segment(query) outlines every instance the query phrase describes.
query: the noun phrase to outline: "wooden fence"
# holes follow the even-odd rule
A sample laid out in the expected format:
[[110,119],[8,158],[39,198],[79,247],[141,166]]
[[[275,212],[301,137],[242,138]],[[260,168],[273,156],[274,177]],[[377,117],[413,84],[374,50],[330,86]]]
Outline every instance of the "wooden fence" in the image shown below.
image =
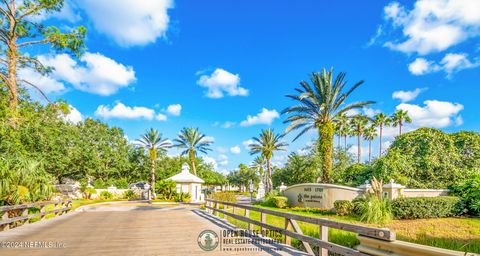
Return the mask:
[[[40,221],[46,218],[44,217],[49,214],[53,214],[56,216],[66,213],[71,210],[72,206],[72,200],[65,200],[63,201],[53,201],[39,202],[27,204],[7,206],[0,206],[0,213],[2,217],[0,221],[0,231],[4,231],[15,227],[29,223],[30,219],[40,217]],[[29,213],[29,211],[34,209],[39,209],[39,211],[34,213]],[[47,211],[47,206],[53,205],[53,209]]]
[[[291,237],[301,241],[308,254],[315,255],[326,256],[331,252],[342,255],[397,255],[416,256],[420,255],[427,256],[442,256],[477,255],[472,253],[466,253],[400,241],[396,241],[396,234],[388,229],[367,227],[358,225],[334,221],[326,219],[304,216],[245,205],[219,201],[210,199],[206,199],[206,208],[208,212],[217,216],[221,213],[225,219],[229,216],[240,221],[248,223],[248,229],[253,230],[255,224],[263,230],[275,230],[285,236],[284,244],[291,245]],[[355,249],[329,242],[328,237],[328,232],[329,228],[337,229],[356,233],[360,243]],[[319,229],[319,238],[312,237],[304,235],[297,221],[317,225]],[[285,224],[283,228],[276,227],[267,223],[266,214],[274,216],[285,218]],[[250,218],[250,212],[260,212],[260,221],[255,220]],[[243,215],[234,214],[236,208],[245,210]],[[316,254],[312,248],[313,244],[319,248]],[[227,211],[230,206],[231,212]]]

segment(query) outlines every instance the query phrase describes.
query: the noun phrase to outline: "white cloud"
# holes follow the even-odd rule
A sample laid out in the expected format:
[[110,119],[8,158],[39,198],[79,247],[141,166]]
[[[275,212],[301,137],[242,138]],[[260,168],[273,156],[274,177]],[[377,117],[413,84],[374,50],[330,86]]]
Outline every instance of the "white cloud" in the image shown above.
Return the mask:
[[389,41],[384,45],[392,49],[407,53],[417,53],[423,55],[435,52],[443,51],[468,39],[476,37],[480,34],[480,1],[472,0],[418,0],[415,4],[413,10],[408,10],[397,2],[392,2],[384,8],[385,19],[392,23],[392,28],[401,30],[403,38],[400,40]]
[[212,165],[212,167],[216,170],[218,166],[218,164],[216,160],[212,157],[205,155],[203,156],[202,157],[203,161],[207,164]]
[[124,46],[131,46],[144,45],[155,42],[159,38],[164,37],[169,25],[170,19],[168,15],[168,10],[174,6],[173,0],[125,0],[117,1],[113,4],[108,0],[80,0],[77,4],[79,8],[83,9],[94,26],[96,30],[112,38],[118,44]]
[[237,145],[235,146],[230,148],[230,152],[234,154],[240,154],[241,152],[241,150],[239,146]]
[[70,105],[69,106],[70,113],[62,116],[63,119],[74,124],[76,124],[82,121],[83,119],[83,117],[81,113],[74,107]]
[[225,122],[222,124],[221,123],[221,128],[227,128],[225,129],[233,127],[236,123],[234,122],[227,121]]
[[206,136],[202,139],[205,141],[208,141],[212,143],[215,141],[215,138],[211,136]]
[[170,114],[174,116],[179,116],[181,114],[182,106],[179,104],[173,104],[168,106],[166,111]]
[[424,106],[421,106],[412,104],[402,103],[395,108],[407,111],[412,120],[412,126],[417,128],[420,127],[425,127],[444,128],[453,125],[458,125],[460,119],[461,121],[460,111],[464,109],[464,106],[458,103],[453,103],[444,101],[432,100],[424,101]]
[[156,120],[159,121],[166,121],[168,119],[167,116],[161,113],[158,113],[155,117]]
[[254,116],[248,115],[246,119],[239,124],[242,126],[250,126],[254,125],[263,124],[270,125],[275,120],[273,119],[279,118],[279,114],[275,109],[269,110],[265,108],[262,108],[261,112]]
[[[45,65],[55,68],[49,78],[67,82],[73,85],[76,89],[87,92],[105,96],[111,95],[115,93],[121,88],[128,87],[128,85],[136,80],[134,71],[132,67],[121,64],[99,53],[92,53],[86,52],[80,59],[81,63],[74,60],[67,54],[62,54],[51,56],[39,56],[38,59]],[[55,87],[60,88],[58,84]]]
[[239,86],[240,82],[240,78],[238,74],[233,74],[221,68],[217,68],[212,74],[208,75],[203,75],[198,79],[197,84],[203,87],[207,88],[206,96],[210,98],[223,98],[225,93],[230,96],[247,96],[249,92],[248,90],[244,88]]
[[408,69],[412,74],[417,75],[421,75],[432,72],[433,71],[437,69],[437,67],[432,61],[428,61],[424,58],[416,58],[415,60],[408,65]]
[[376,114],[381,112],[381,110],[377,109],[375,109],[367,107],[363,107],[362,110],[366,116],[371,117],[372,117]]
[[398,99],[403,103],[411,101],[417,98],[420,93],[426,90],[426,88],[416,88],[415,90],[411,91],[404,91],[402,90],[393,92],[392,97],[394,99]]
[[244,141],[243,140],[242,144],[247,151],[250,150],[249,145],[254,143],[255,141],[253,139],[249,139]]
[[151,120],[154,118],[155,114],[154,110],[149,108],[136,106],[132,107],[127,106],[120,102],[119,102],[112,108],[106,105],[100,105],[95,112],[95,115],[101,117],[108,119],[108,118],[129,119],[144,119]]
[[[18,70],[18,77],[28,82],[33,84],[39,88],[43,93],[48,94],[58,93],[62,93],[67,90],[63,83],[60,82],[49,76],[44,76],[32,70],[33,69],[24,68]],[[36,89],[27,84],[25,88],[29,88],[29,91],[33,93],[37,93]]]
[[447,53],[439,63],[435,63],[434,61],[429,61],[423,58],[418,58],[413,62],[409,64],[408,68],[411,73],[415,75],[422,75],[438,71],[444,71],[447,75],[447,77],[451,77],[452,74],[462,70],[467,69],[474,68],[480,66],[480,60],[473,62],[468,59],[468,55],[464,53]]
[[224,155],[225,154],[220,154],[218,157],[217,162],[219,166],[224,166],[228,165],[229,161],[228,160],[228,156]]

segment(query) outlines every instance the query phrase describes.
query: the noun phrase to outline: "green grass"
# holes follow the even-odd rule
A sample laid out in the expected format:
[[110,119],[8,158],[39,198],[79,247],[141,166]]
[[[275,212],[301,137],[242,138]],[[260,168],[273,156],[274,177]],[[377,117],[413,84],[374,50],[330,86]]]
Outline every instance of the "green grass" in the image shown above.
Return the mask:
[[[258,207],[277,211],[288,212],[300,215],[325,218],[337,221],[356,224],[373,227],[385,227],[397,233],[398,240],[460,251],[476,253],[480,253],[480,218],[446,218],[413,220],[394,220],[389,223],[382,226],[373,224],[364,223],[354,217],[348,216],[337,216],[330,213],[313,213],[293,211],[286,209],[281,209],[270,207],[264,207],[260,206]],[[360,243],[358,240],[355,233],[329,228],[329,241],[334,243],[352,248]],[[319,237],[319,227],[313,224],[298,222],[304,234],[314,237]],[[284,228],[284,218],[270,215],[267,215],[267,223],[280,228]],[[248,228],[247,223],[228,217],[229,222],[241,228]],[[256,220],[260,221],[260,213],[256,212],[250,211],[250,217]],[[292,238],[292,245],[301,249],[301,242]],[[244,210],[237,209],[236,214],[244,215]],[[260,229],[256,225],[255,229]],[[224,215],[220,214],[221,218]]]

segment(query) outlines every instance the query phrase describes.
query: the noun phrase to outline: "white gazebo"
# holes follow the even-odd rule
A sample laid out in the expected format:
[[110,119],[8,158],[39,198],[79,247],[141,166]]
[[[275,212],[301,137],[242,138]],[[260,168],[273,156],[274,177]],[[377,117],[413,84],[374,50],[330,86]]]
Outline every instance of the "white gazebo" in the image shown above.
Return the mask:
[[190,169],[188,163],[183,163],[181,173],[178,174],[171,177],[167,178],[167,180],[171,180],[176,182],[176,193],[189,193],[191,196],[191,202],[204,202],[204,196],[201,190],[204,180],[190,173]]

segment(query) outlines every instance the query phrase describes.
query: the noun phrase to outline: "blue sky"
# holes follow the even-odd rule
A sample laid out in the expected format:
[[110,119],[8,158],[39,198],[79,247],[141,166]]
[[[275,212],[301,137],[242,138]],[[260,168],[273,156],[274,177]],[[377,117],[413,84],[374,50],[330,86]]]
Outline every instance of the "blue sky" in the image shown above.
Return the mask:
[[[68,1],[60,14],[45,14],[38,18],[66,29],[79,25],[87,26],[87,53],[80,59],[39,49],[32,49],[44,63],[55,68],[54,72],[45,78],[26,70],[19,72],[47,92],[51,98],[67,100],[74,109],[70,117],[72,121],[93,117],[122,128],[130,140],[134,140],[148,128],[157,128],[166,138],[174,138],[181,128],[187,126],[199,127],[201,131],[214,139],[213,150],[205,159],[215,164],[218,170],[226,172],[233,169],[240,163],[249,163],[252,158],[243,144],[264,129],[271,127],[280,132],[285,129],[280,111],[293,103],[284,96],[292,92],[301,80],[306,80],[311,72],[333,67],[337,72],[345,71],[350,84],[365,79],[365,83],[356,91],[350,100],[375,100],[377,104],[361,111],[370,114],[382,111],[389,114],[398,109],[408,110],[414,121],[405,129],[410,130],[423,126],[434,127],[447,131],[480,130],[477,102],[480,91],[478,84],[480,76],[480,7],[478,1],[433,0],[403,1],[369,1],[368,5],[361,1],[249,1],[178,1],[124,0],[114,2],[103,0]],[[313,131],[290,145],[288,152],[277,154],[273,161],[277,164],[284,162],[289,152],[296,152],[317,136]],[[397,129],[386,130],[386,143],[393,140]],[[375,140],[374,157],[378,154]],[[293,134],[285,137],[289,143]],[[179,152],[171,150],[172,155]]]

